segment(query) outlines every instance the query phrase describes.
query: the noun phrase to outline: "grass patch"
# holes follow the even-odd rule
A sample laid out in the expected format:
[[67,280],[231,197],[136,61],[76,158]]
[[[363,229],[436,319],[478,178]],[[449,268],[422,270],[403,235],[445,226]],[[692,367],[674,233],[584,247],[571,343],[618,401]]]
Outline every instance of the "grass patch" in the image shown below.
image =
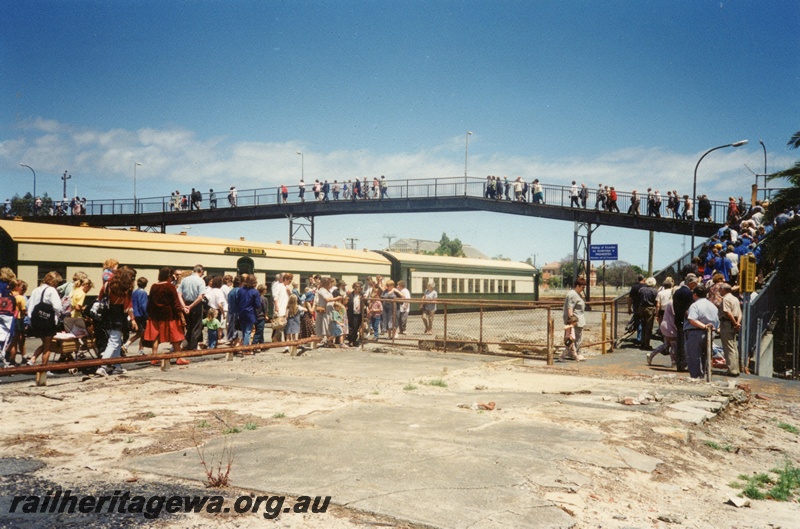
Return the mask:
[[728,452],[735,452],[735,448],[729,444],[720,444],[714,441],[705,441],[704,444],[710,448],[717,450],[722,450]]
[[755,500],[770,499],[777,501],[791,501],[800,491],[800,468],[795,467],[791,462],[787,461],[782,468],[777,468],[770,470],[774,477],[766,473],[760,473],[750,476],[742,474],[738,476],[738,481],[730,482],[729,487],[742,489],[741,495]]
[[413,391],[417,389],[417,386],[409,382],[403,388],[404,391]]
[[285,414],[281,412],[282,413],[277,413],[272,416],[273,419],[280,419],[285,418]]
[[156,415],[154,412],[150,411],[146,413],[145,413],[144,417],[147,419],[153,418],[157,416]]
[[234,427],[227,428],[222,431],[222,433],[226,435],[229,434],[234,434],[242,432],[239,428],[234,426]]
[[447,383],[441,378],[437,378],[439,379],[434,379],[426,382],[426,381],[419,380],[421,384],[426,384],[430,386],[435,386],[445,388],[447,387]]
[[206,428],[210,427],[210,423],[208,421],[204,420],[203,420],[198,423],[198,428]]
[[800,429],[790,424],[782,422],[780,422],[779,424],[778,422],[778,427],[790,433],[796,434],[800,434]]
[[255,430],[257,429],[257,425],[255,423],[249,422],[244,425],[244,429],[247,430]]

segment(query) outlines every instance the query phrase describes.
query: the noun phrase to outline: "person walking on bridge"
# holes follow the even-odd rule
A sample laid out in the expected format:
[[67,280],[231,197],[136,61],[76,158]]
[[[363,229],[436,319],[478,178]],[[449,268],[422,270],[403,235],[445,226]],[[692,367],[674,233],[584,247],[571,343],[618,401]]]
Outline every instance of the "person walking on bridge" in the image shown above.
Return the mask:
[[579,207],[579,195],[577,186],[576,181],[572,181],[570,189],[570,207]]

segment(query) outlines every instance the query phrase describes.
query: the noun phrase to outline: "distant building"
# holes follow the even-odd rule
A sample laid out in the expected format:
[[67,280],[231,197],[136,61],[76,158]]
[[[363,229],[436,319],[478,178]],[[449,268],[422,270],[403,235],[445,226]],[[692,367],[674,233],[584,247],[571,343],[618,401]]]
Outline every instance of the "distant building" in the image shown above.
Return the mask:
[[[388,249],[389,251],[405,253],[416,253],[433,252],[437,250],[440,245],[439,241],[435,241],[407,238],[401,238],[394,242]],[[489,257],[470,245],[466,244],[462,244],[463,250],[467,258],[476,259],[489,259]]]
[[[562,265],[560,261],[555,261],[543,265],[541,269],[541,284],[543,288],[548,288],[548,280],[552,277],[561,277],[562,271]],[[597,276],[595,268],[593,264],[591,267],[589,281],[589,286],[592,287],[596,286],[597,282]],[[564,287],[567,288],[572,286],[572,278],[570,277],[564,279]]]

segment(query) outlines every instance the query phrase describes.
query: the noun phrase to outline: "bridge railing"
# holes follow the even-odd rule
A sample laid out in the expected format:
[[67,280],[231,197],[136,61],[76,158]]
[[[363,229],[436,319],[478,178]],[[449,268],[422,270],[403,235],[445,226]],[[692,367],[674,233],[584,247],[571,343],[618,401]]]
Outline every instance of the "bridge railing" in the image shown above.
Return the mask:
[[[445,177],[397,180],[388,181],[384,200],[450,197],[489,197],[486,178]],[[86,201],[86,215],[150,214],[175,212],[192,209],[190,195],[179,196],[177,208],[173,197],[167,196],[144,197],[135,199],[98,199]],[[276,205],[282,202],[280,186],[239,190],[235,207],[252,207]],[[571,187],[552,184],[542,184],[544,206],[571,207]],[[711,217],[715,223],[725,223],[728,201],[711,201]],[[631,203],[632,193],[619,190],[617,204],[621,214],[627,214]],[[227,189],[213,194],[218,209],[233,207],[229,202]],[[494,199],[516,201],[513,182],[509,179],[509,190],[506,194],[504,184]],[[287,202],[293,204],[300,202],[298,185],[288,186]],[[594,209],[596,205],[597,189],[589,186],[585,209]],[[639,215],[644,216],[648,215],[647,194],[645,190],[639,194]],[[337,182],[340,188],[338,201],[345,200],[344,185],[348,187],[350,198],[352,200],[352,182]],[[380,188],[374,193],[372,180],[367,180],[368,199],[381,198]],[[305,184],[305,202],[314,201],[313,182]],[[667,197],[663,194],[660,216],[671,219],[672,213],[666,209]],[[202,195],[201,210],[210,207],[210,195],[205,191]],[[532,201],[532,185],[521,199],[529,205]],[[332,191],[334,183],[330,182],[331,191],[328,195],[329,201],[336,201]],[[697,215],[698,205],[695,201],[693,210]],[[180,204],[185,197],[185,206]]]

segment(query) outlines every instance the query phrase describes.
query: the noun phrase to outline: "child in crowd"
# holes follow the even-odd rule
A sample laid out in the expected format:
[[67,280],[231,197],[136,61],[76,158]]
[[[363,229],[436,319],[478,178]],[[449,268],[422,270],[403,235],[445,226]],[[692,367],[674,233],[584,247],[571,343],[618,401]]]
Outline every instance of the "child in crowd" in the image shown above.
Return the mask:
[[333,311],[331,314],[331,327],[330,331],[333,338],[334,347],[341,348],[344,336],[343,329],[345,318],[345,307],[339,302],[335,302],[333,306]]
[[300,329],[300,323],[301,313],[298,304],[298,299],[295,295],[291,295],[288,302],[286,315],[287,321],[284,331],[287,341],[294,341],[299,339]]
[[71,316],[73,318],[83,318],[83,311],[86,311],[85,300],[86,294],[94,287],[93,283],[89,278],[84,280],[79,280],[73,289],[72,293],[70,296],[70,301],[72,309]]
[[577,353],[576,339],[575,332],[575,327],[579,321],[577,315],[573,315],[568,318],[567,323],[564,328],[564,350],[560,356],[560,361],[564,362],[568,359],[572,359],[578,361],[583,361],[584,357]]
[[202,324],[207,330],[207,347],[210,349],[215,349],[217,345],[219,330],[221,325],[219,320],[217,319],[218,313],[217,309],[210,308],[207,313],[207,317],[202,320]]
[[372,293],[372,299],[370,302],[368,312],[369,310],[370,321],[374,335],[374,340],[377,341],[379,337],[381,321],[383,310],[383,305],[380,298],[380,292],[378,289],[374,289]]

